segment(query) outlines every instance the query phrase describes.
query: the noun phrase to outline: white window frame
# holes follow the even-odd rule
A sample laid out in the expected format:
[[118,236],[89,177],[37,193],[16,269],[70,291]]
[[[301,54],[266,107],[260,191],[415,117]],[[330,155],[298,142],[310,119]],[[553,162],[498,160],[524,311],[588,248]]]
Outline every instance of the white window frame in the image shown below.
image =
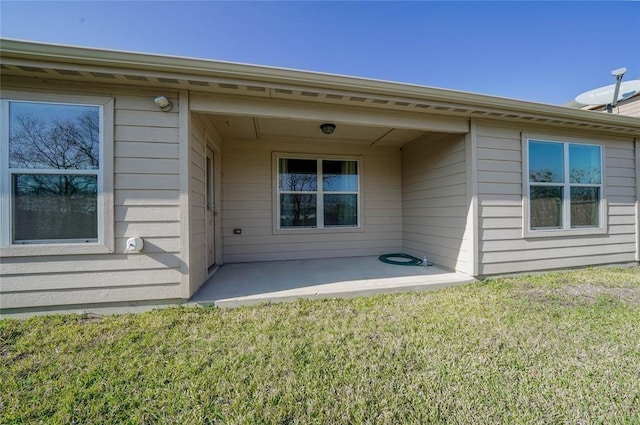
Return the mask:
[[[545,135],[522,134],[523,189],[523,237],[528,238],[570,236],[599,235],[608,233],[607,200],[605,192],[606,182],[605,160],[606,156],[605,147],[603,142]],[[539,142],[558,143],[563,145],[564,159],[564,183],[534,183],[533,186],[540,186],[563,187],[562,223],[564,227],[558,228],[532,229],[530,215],[530,189],[532,185],[529,179],[529,142]],[[570,183],[569,174],[569,145],[578,145],[595,146],[600,148],[600,161],[601,179],[600,184],[584,184]],[[571,203],[570,188],[575,186],[586,187],[598,187],[600,195],[599,204],[599,225],[597,226],[571,228]]]
[[[0,257],[87,254],[114,253],[113,159],[114,98],[107,97],[27,92],[3,90],[0,102],[0,122],[1,126],[0,147]],[[41,240],[30,243],[13,243],[12,195],[11,175],[21,170],[9,170],[9,102],[26,102],[50,104],[96,106],[100,108],[100,130],[102,137],[99,154],[100,158],[99,169],[83,171],[61,170],[63,174],[89,174],[98,176],[97,200],[98,228],[98,236],[97,241],[86,242],[74,240],[52,241]],[[62,174],[51,170],[37,170],[37,174]]]
[[[278,152],[274,152],[272,156],[273,184],[273,234],[280,234],[303,233],[337,233],[360,232],[364,231],[362,208],[363,202],[363,190],[362,186],[363,164],[363,158],[360,156],[349,156],[325,154],[309,154]],[[317,161],[318,172],[317,173],[318,181],[317,190],[313,192],[317,195],[316,199],[317,217],[317,226],[313,227],[280,227],[280,193],[288,193],[288,191],[280,191],[279,184],[279,159],[309,159]],[[329,192],[332,194],[357,194],[357,226],[324,226],[324,214],[323,195],[321,179],[321,169],[323,160],[344,161],[353,161],[357,162],[358,172],[358,191],[338,192]]]

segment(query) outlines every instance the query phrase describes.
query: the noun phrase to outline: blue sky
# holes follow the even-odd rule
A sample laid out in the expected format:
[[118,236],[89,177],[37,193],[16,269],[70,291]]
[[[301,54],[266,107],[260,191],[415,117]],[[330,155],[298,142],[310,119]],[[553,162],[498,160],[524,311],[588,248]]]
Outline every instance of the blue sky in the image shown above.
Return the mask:
[[481,2],[168,2],[91,2],[38,2],[1,0],[0,36],[7,38],[223,60],[350,75],[453,89],[555,104],[564,104],[586,90],[615,83],[610,71],[624,66],[629,68],[624,80],[640,79],[640,2]]

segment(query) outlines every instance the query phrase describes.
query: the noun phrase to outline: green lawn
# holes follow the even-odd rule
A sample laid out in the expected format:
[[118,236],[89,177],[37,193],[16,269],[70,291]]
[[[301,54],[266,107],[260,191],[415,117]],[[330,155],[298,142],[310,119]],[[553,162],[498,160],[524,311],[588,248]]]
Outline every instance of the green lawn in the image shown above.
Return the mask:
[[0,423],[302,423],[604,423],[640,423],[640,269],[602,268],[499,279],[445,290],[345,300],[307,301],[224,310],[213,308],[175,308],[135,315],[120,315],[103,317],[61,316],[38,317],[25,321],[0,321]]

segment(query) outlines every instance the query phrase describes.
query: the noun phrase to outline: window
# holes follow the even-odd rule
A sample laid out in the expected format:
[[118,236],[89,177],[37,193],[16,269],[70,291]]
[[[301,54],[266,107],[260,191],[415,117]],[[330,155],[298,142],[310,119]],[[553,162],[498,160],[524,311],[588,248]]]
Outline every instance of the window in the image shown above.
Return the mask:
[[528,168],[527,172],[529,231],[536,231],[595,229],[602,227],[602,146],[563,142],[528,139]]
[[112,117],[112,101],[94,104],[84,103],[66,103],[28,100],[2,100],[3,127],[1,144],[2,162],[2,191],[9,196],[3,197],[2,209],[3,225],[2,246],[21,246],[74,244],[78,245],[95,244],[109,245],[106,236],[112,236],[112,232],[105,223],[105,203],[112,205],[112,198],[103,196],[105,181],[105,141],[104,116]]
[[277,203],[278,229],[287,229],[315,228],[319,229],[334,228],[354,228],[359,227],[359,160],[300,158],[287,158],[279,157],[277,161]]

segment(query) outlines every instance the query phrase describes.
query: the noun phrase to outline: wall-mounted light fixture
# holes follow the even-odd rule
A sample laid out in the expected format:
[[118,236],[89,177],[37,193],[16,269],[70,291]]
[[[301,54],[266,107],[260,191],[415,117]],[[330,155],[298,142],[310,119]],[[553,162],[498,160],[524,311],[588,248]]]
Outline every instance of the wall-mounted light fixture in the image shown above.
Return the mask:
[[173,105],[171,101],[164,96],[158,96],[154,98],[154,101],[161,111],[166,112],[168,112],[172,110]]
[[333,133],[335,131],[336,127],[336,125],[332,123],[325,123],[320,125],[320,128],[323,133],[328,135]]

